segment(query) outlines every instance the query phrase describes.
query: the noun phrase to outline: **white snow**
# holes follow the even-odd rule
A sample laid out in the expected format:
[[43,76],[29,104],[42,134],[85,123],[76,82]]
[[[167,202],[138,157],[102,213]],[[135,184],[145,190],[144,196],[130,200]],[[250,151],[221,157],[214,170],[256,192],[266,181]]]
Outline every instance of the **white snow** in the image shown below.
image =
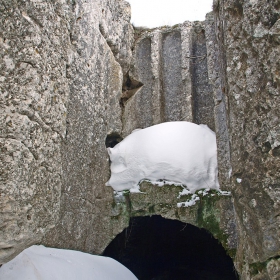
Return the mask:
[[200,200],[199,196],[197,194],[193,194],[190,200],[189,200],[185,202],[181,202],[177,203],[177,207],[189,207],[195,205],[198,200]]
[[[218,190],[215,190],[215,192],[209,193],[210,191],[209,187],[208,189],[199,190],[199,191],[191,196],[191,198],[184,202],[181,202],[177,203],[177,207],[188,207],[192,206],[196,204],[196,202],[200,200],[201,196],[208,196],[210,195],[211,197],[218,196],[230,196],[231,194],[231,192]],[[183,191],[179,193],[178,199],[179,198],[184,195],[189,195],[190,193],[191,192],[183,188]]]
[[11,261],[3,265],[0,269],[0,280],[137,280],[137,278],[126,268],[121,264],[111,258],[92,255],[76,251],[50,248],[47,248],[43,246],[34,246],[27,248]]
[[217,177],[217,158],[216,137],[214,132],[209,129],[206,125],[198,125],[187,122],[167,122],[133,132],[113,148],[108,148],[108,152],[111,160],[111,178],[105,185],[112,186],[115,191],[129,190],[133,192],[139,191],[139,182],[144,179],[149,180],[154,183],[158,181],[158,185],[166,184],[170,182],[178,184],[182,184],[192,193],[200,189],[214,189],[219,190],[219,185]]
[[184,189],[180,192],[178,197],[176,198],[180,198],[182,196],[191,194],[190,190],[183,188]]
[[237,183],[241,183],[242,181],[242,179],[240,178],[238,178],[236,179]]
[[219,190],[218,195],[226,196],[230,196],[231,194],[231,192],[229,191],[220,191]]

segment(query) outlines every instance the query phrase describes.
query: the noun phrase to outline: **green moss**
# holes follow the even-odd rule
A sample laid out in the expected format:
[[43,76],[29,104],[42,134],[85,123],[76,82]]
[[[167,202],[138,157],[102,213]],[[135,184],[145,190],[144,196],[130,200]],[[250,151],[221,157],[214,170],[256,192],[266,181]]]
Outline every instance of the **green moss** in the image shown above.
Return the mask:
[[129,196],[130,195],[130,191],[128,190],[124,190],[123,193],[124,196]]
[[276,256],[271,258],[270,258],[263,262],[257,262],[250,264],[249,263],[249,267],[251,275],[252,276],[256,275],[263,272],[263,270],[265,270],[267,266],[267,265],[270,261],[274,259],[275,260],[279,260],[280,258],[280,256]]
[[112,217],[111,215],[112,220],[119,219],[121,218],[127,220],[125,221],[129,221],[131,214],[131,210],[130,191],[128,190],[126,190],[122,192],[122,194],[124,199],[120,199],[116,200],[114,199],[111,205],[112,207]]
[[223,232],[220,227],[220,213],[219,209],[216,204],[221,198],[227,198],[227,196],[221,196],[219,192],[212,190],[205,196],[197,192],[197,195],[201,198],[198,202],[197,219],[197,224],[198,226],[207,230],[219,241],[226,250],[228,254],[231,258],[235,258],[236,250],[229,248],[227,246],[228,235]]
[[[129,190],[123,192],[124,199],[122,203],[112,204],[113,208],[121,206],[118,217],[122,217],[129,220],[130,217],[152,215],[156,213],[166,213],[174,210],[175,216],[180,220],[180,216],[184,215],[183,207],[181,208],[177,208],[177,203],[188,201],[192,199],[193,194],[184,195],[179,198],[179,193],[183,190],[181,186],[173,185],[167,185],[160,187],[154,185],[148,181],[143,181],[140,185],[140,189],[142,193],[136,193],[130,194]],[[197,226],[208,230],[223,246],[226,250],[229,256],[234,259],[235,258],[236,250],[227,247],[228,236],[220,227],[220,218],[221,214],[219,209],[220,207],[216,204],[222,199],[229,199],[230,196],[221,195],[221,192],[214,190],[209,190],[205,196],[205,190],[200,190],[195,193],[200,198],[195,205],[187,208],[187,212],[192,216],[197,218]]]
[[149,207],[149,212],[150,214],[154,214],[155,212],[155,205],[153,205]]
[[252,276],[256,275],[260,273],[266,268],[267,262],[267,261],[265,262],[260,262],[249,264],[249,267],[251,275]]

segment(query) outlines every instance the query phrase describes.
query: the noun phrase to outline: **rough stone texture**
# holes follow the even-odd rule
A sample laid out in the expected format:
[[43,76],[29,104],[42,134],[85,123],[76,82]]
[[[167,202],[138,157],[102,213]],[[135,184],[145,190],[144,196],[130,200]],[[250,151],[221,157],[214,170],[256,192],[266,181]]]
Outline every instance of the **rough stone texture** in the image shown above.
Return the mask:
[[178,31],[171,31],[173,32],[163,33],[162,36],[162,53],[161,57],[162,71],[162,87],[163,91],[162,96],[162,100],[164,105],[163,110],[163,121],[175,121],[181,119],[181,108],[177,105],[184,103],[184,96],[182,93],[182,79],[181,68],[182,60],[181,33]]
[[205,32],[205,28],[199,23],[194,23],[193,28],[192,37],[191,62],[192,84],[192,92],[193,110],[194,122],[198,124],[207,124],[215,132],[214,115],[214,102],[212,90],[212,86],[209,84],[208,73],[207,56],[207,52]]
[[[30,245],[35,243],[96,253],[100,253],[113,237],[128,225],[129,216],[160,214],[166,218],[177,219],[208,229],[220,240],[233,258],[242,279],[279,279],[280,233],[280,173],[279,149],[280,145],[279,100],[280,0],[214,0],[214,12],[208,15],[205,23],[189,22],[172,27],[163,27],[151,30],[136,29],[134,40],[128,4],[121,0],[36,1],[2,0],[0,4],[0,108],[0,158],[0,263],[5,262]],[[113,199],[113,191],[103,185],[109,179],[109,162],[105,147],[106,135],[127,136],[132,130],[171,120],[183,120],[206,124],[216,131],[218,148],[219,180],[222,189],[232,191],[232,197],[215,199],[206,198],[191,208],[177,208],[177,186],[157,188],[143,182],[141,187],[148,194],[129,194]],[[131,48],[135,39],[132,55]]]
[[222,45],[218,39],[221,34],[216,26],[213,13],[209,13],[206,18],[205,25],[205,31],[207,51],[207,59],[209,80],[212,85],[214,104],[214,114],[215,128],[217,143],[217,148],[219,172],[219,182],[224,190],[231,190],[230,179],[231,175],[230,150],[228,127],[228,118],[227,114],[228,108],[227,95],[225,94],[226,86],[225,66],[226,62],[224,56],[223,43]]
[[[120,134],[122,129],[121,120],[121,108],[119,104],[122,92],[122,79],[130,63],[133,29],[129,22],[130,18],[130,8],[122,1],[105,1],[84,3],[78,0],[75,5],[74,16],[79,19],[72,28],[72,43],[74,47],[72,51],[72,59],[68,69],[68,73],[70,92],[69,101],[67,109],[67,134],[62,146],[63,169],[61,206],[59,222],[54,230],[50,231],[44,240],[45,245],[75,249],[93,253],[101,253],[112,237],[118,233],[124,226],[113,222],[110,217],[113,202],[112,197],[113,192],[111,188],[105,187],[105,183],[109,178],[109,161],[105,145],[106,136],[113,133]],[[121,63],[122,69],[117,61]]]
[[[50,229],[54,228],[44,239],[44,244],[66,248],[73,248],[89,252],[101,252],[104,247],[104,234],[110,238],[107,228],[111,228],[107,221],[108,205],[112,204],[112,190],[103,186],[109,176],[109,166],[105,146],[105,138],[108,133],[121,131],[121,111],[119,104],[121,93],[123,71],[127,72],[130,62],[133,30],[130,24],[130,7],[125,1],[54,1],[4,1],[0,2],[0,54],[1,107],[0,128],[1,157],[0,166],[1,178],[0,209],[1,213],[0,224],[0,263],[5,262],[30,245],[42,242],[42,238]],[[99,232],[98,236],[92,232]]]
[[211,129],[215,130],[213,114],[214,106],[212,88],[208,81],[206,42],[204,32],[204,24],[199,22],[194,23],[187,22],[171,27],[166,26],[150,30],[135,29],[136,34],[132,65],[128,74],[134,79],[140,81],[144,85],[124,104],[123,121],[123,136],[127,136],[132,131],[137,128],[144,128],[159,123],[167,121],[188,121],[207,124]]
[[66,133],[66,104],[69,94],[69,88],[66,75],[66,64],[68,59],[67,48],[70,44],[69,35],[69,6],[65,5],[62,0],[55,3],[45,2],[6,1],[0,2],[0,54],[1,105],[0,128],[1,157],[0,164],[0,229],[0,263],[6,261],[30,245],[40,241],[47,230],[55,226],[59,216],[62,168],[61,145]]
[[[134,79],[142,82],[143,84],[142,88],[134,94],[131,99],[129,99],[125,105],[124,114],[130,116],[126,116],[127,122],[123,135],[127,135],[136,128],[142,128],[150,126],[153,124],[153,103],[151,102],[153,93],[152,68],[151,70],[151,38],[145,38],[140,42],[135,51],[136,60],[134,67],[138,69],[137,77],[133,76]],[[131,100],[135,100],[135,102],[131,102]],[[146,94],[139,94],[143,92]]]
[[180,196],[180,192],[182,191],[182,187],[173,185],[165,185],[161,187],[155,186],[148,182],[145,181],[140,184],[141,193],[132,193],[126,192],[122,195],[115,196],[115,201],[113,215],[117,220],[124,220],[128,217],[143,216],[160,215],[165,218],[170,219],[176,219],[210,231],[222,244],[225,248],[230,256],[234,259],[237,244],[236,243],[236,231],[235,222],[233,218],[235,214],[233,208],[232,197],[227,195],[222,195],[218,192],[213,190],[209,191],[208,195],[203,195],[201,191],[196,192],[200,199],[192,207],[178,207],[177,203],[190,201],[193,194]]
[[[226,64],[226,68],[218,71],[226,76],[226,87],[222,86],[221,103],[228,102],[227,117],[222,111],[220,123],[228,118],[228,126],[230,149],[230,165],[232,169],[230,182],[233,194],[239,235],[237,253],[235,262],[242,279],[279,279],[280,231],[279,217],[280,206],[279,202],[280,180],[279,141],[280,137],[279,106],[279,88],[280,82],[279,71],[280,67],[279,62],[280,47],[279,34],[280,1],[274,1],[234,0],[214,1],[215,32],[218,43],[218,50],[225,53],[219,54],[221,67]],[[225,139],[217,144],[223,150],[227,150]],[[216,78],[216,88],[216,93],[220,89],[219,82]],[[220,174],[227,170],[220,167]],[[237,177],[243,180],[238,184]],[[216,119],[220,118],[216,113]],[[224,173],[223,178],[228,175]]]

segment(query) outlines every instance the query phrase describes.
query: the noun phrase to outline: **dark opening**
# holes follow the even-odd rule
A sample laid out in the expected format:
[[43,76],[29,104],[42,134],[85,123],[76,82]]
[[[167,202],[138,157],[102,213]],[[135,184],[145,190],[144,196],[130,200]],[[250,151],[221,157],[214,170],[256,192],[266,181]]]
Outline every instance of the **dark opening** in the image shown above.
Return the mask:
[[143,83],[134,79],[130,77],[128,73],[125,75],[124,76],[122,88],[122,95],[120,100],[120,104],[123,108],[128,99],[134,95],[143,85]]
[[117,133],[113,133],[108,135],[107,136],[105,142],[106,148],[112,148],[124,139]]
[[235,271],[232,260],[226,253],[224,249],[214,237],[204,229],[200,229],[189,224],[185,224],[179,221],[165,219],[160,216],[153,216],[151,217],[141,217],[131,218],[129,227],[121,233],[108,245],[103,254],[115,259],[132,271],[139,280],[161,280],[168,279],[172,280],[189,279],[198,280],[202,279],[209,280],[230,280],[239,279]]

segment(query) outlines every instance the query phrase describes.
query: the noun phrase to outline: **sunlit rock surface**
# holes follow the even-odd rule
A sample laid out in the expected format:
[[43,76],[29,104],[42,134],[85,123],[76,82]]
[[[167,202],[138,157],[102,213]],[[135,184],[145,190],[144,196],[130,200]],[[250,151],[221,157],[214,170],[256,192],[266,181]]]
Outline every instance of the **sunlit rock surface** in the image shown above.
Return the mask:
[[[100,226],[104,235],[111,235],[103,228],[109,223],[104,220],[111,199],[110,190],[104,186],[109,174],[109,168],[104,142],[107,134],[113,132],[121,132],[121,111],[119,104],[122,88],[122,78],[130,63],[133,30],[130,24],[130,7],[125,1],[77,1],[70,3],[62,0],[54,2],[10,1],[3,0],[0,4],[1,17],[0,22],[0,74],[1,92],[0,141],[1,151],[0,172],[1,176],[0,185],[1,190],[0,207],[1,214],[0,225],[0,263],[5,262],[31,244],[42,242],[43,235],[45,243],[55,246],[80,249],[86,251],[101,251],[105,246],[103,236],[94,234]],[[53,233],[45,234],[56,225]],[[103,218],[98,214],[101,210],[104,214]]]
[[[3,0],[0,4],[0,77],[1,97],[0,136],[1,154],[0,169],[1,183],[0,212],[0,263],[4,263],[30,245],[37,243],[98,253],[102,252],[111,239],[126,226],[130,215],[147,215],[156,214],[192,223],[210,230],[222,243],[234,260],[242,279],[278,279],[280,247],[279,226],[280,197],[279,130],[279,1],[251,0],[238,1],[226,0],[214,0],[213,10],[204,23],[186,23],[171,27],[163,27],[151,30],[135,29],[134,39],[130,18],[130,7],[123,1],[77,1],[70,3],[62,0],[53,2],[15,1]],[[216,133],[220,189],[232,192],[232,196],[212,200],[207,196],[205,202],[188,207],[177,208],[178,186],[157,189],[145,182],[139,187],[151,195],[127,194],[113,198],[112,189],[104,185],[110,178],[109,161],[105,144],[108,134],[120,140],[137,128],[144,128],[167,121],[183,121],[206,124]]]

